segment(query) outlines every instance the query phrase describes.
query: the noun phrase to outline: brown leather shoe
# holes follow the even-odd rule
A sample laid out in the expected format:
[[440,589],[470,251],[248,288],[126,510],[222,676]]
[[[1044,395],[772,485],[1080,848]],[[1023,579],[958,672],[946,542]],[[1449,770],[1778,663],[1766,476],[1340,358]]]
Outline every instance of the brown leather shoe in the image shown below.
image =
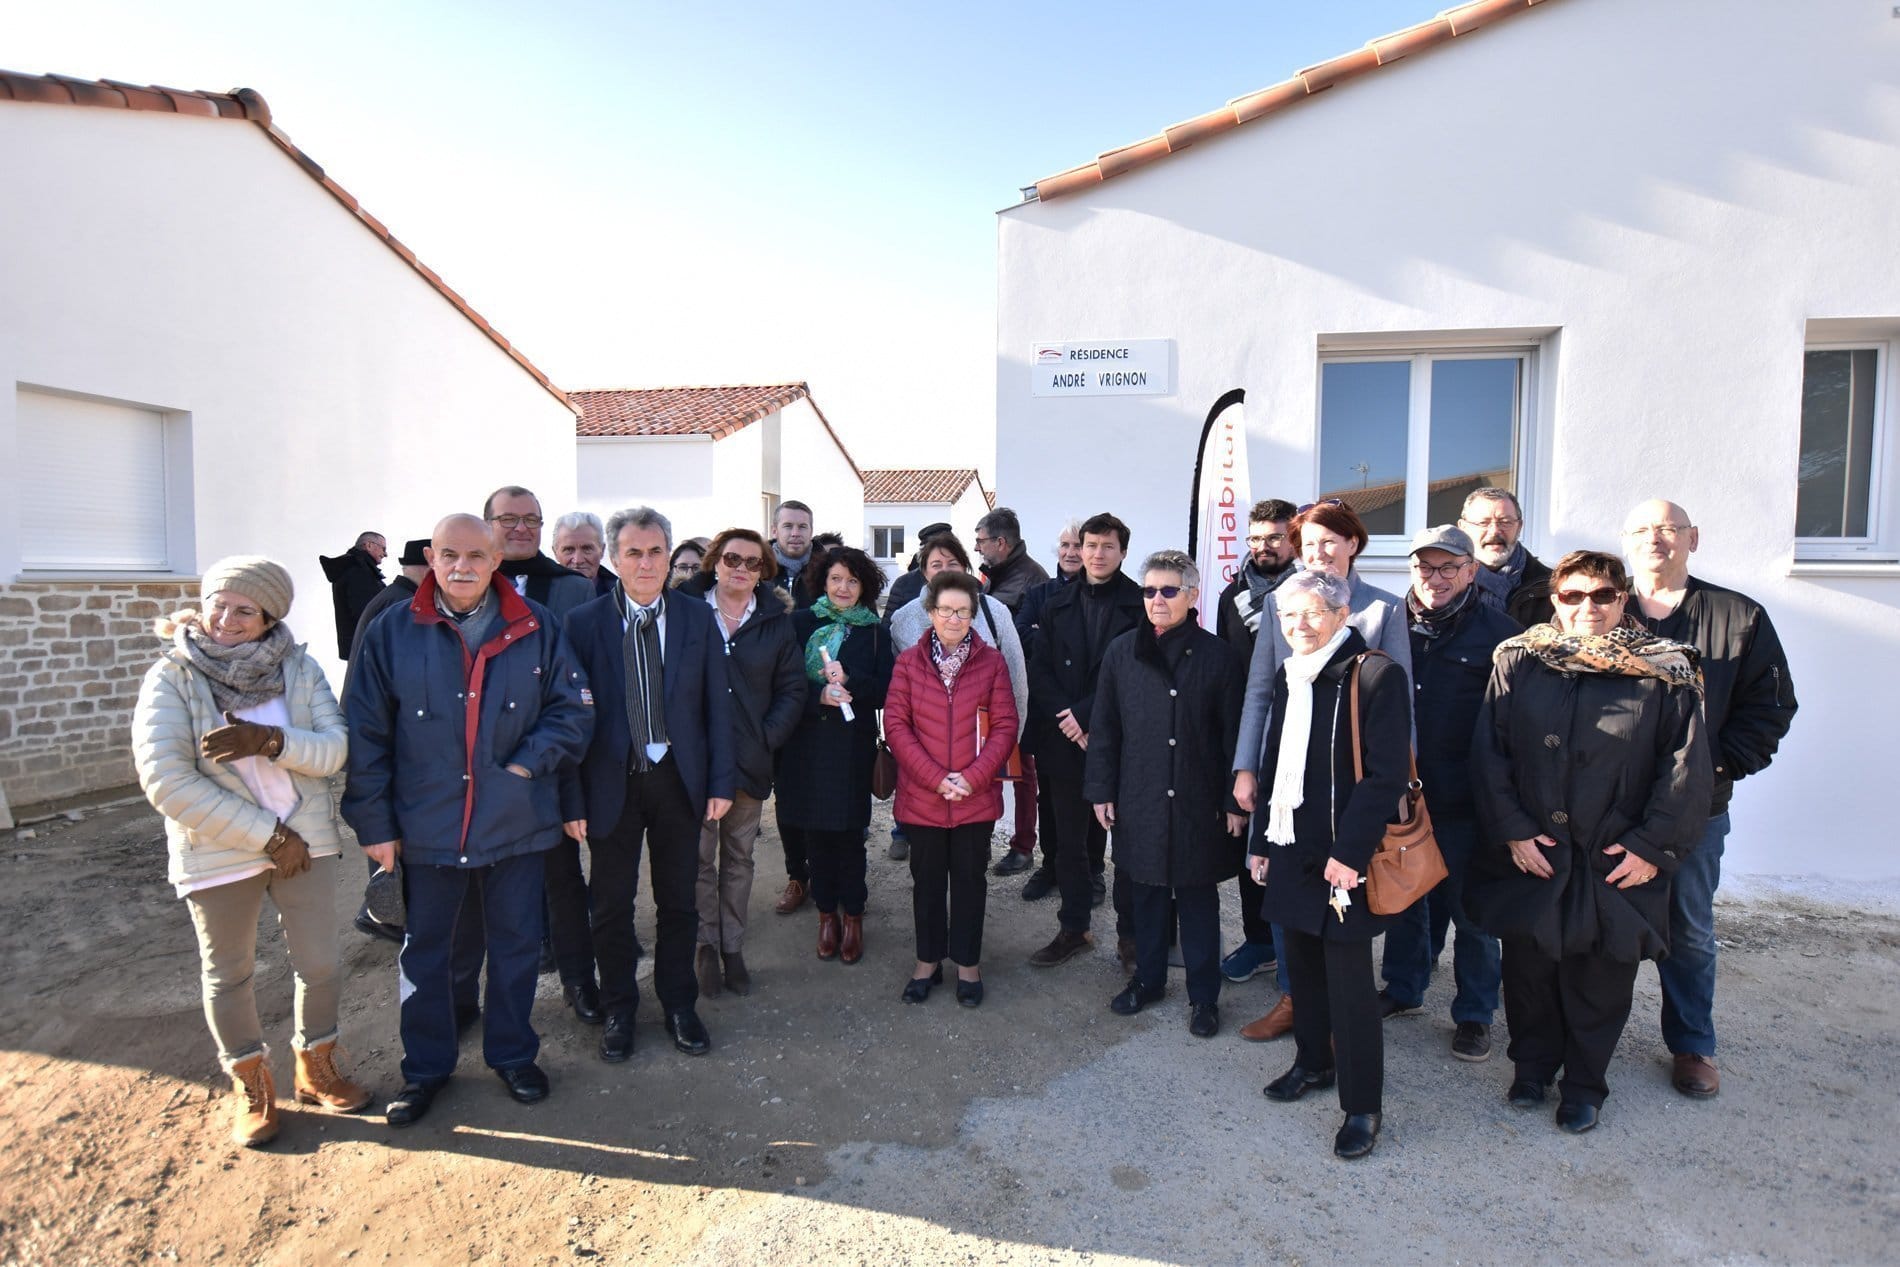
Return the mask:
[[232,1065],[229,1071],[234,1086],[232,1136],[235,1142],[246,1147],[258,1147],[271,1141],[278,1134],[279,1120],[272,1075],[264,1052]]
[[695,953],[695,973],[700,997],[717,998],[722,992],[721,960],[716,947],[707,943],[699,943]]
[[1062,929],[1050,943],[1032,954],[1029,958],[1031,966],[1044,967],[1055,966],[1089,949],[1093,940],[1087,932],[1073,932]]
[[1132,937],[1118,937],[1117,949],[1120,966],[1124,974],[1132,977],[1136,971],[1137,961],[1136,943]]
[[840,920],[836,913],[828,913],[820,911],[819,915],[818,934],[816,952],[819,959],[828,960],[838,957],[841,934]]
[[1690,1053],[1680,1053],[1673,1056],[1673,1085],[1679,1093],[1692,1098],[1711,1098],[1718,1094],[1720,1087],[1720,1074],[1712,1058],[1703,1055]]
[[1240,1036],[1248,1041],[1261,1042],[1275,1040],[1291,1032],[1293,1025],[1293,1005],[1290,995],[1283,995],[1266,1015],[1240,1029]]
[[783,915],[793,913],[803,905],[807,897],[808,891],[805,884],[795,879],[788,879],[786,886],[775,906],[776,913]]
[[842,929],[839,944],[839,959],[846,964],[856,964],[863,956],[863,933],[862,916],[846,914],[841,917]]
[[349,1080],[336,1067],[337,1044],[334,1040],[295,1051],[294,1099],[300,1104],[316,1105],[330,1113],[355,1113],[364,1108],[371,1100],[371,1092],[366,1088]]

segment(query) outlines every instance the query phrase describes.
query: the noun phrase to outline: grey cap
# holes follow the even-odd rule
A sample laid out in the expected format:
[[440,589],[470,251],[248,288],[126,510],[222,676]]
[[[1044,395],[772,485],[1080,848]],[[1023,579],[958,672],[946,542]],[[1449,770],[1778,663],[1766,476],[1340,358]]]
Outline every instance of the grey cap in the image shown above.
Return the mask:
[[1475,557],[1475,548],[1470,536],[1456,525],[1446,524],[1424,529],[1414,535],[1409,553],[1415,555],[1424,549],[1437,549],[1468,558]]

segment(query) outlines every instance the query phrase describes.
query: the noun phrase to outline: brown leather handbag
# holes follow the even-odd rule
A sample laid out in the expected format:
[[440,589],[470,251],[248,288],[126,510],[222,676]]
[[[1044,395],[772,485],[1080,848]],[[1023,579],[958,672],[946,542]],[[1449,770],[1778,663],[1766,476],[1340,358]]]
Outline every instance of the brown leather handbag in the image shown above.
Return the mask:
[[873,797],[880,801],[891,800],[897,787],[898,769],[895,757],[881,734],[876,741],[876,749],[871,774],[871,789]]
[[[1403,913],[1447,877],[1448,871],[1435,836],[1417,772],[1416,760],[1408,745],[1409,780],[1400,801],[1397,817],[1386,824],[1384,836],[1368,867],[1365,877],[1367,909],[1375,915],[1388,916]],[[1372,650],[1357,657],[1350,675],[1350,713],[1355,785],[1364,778],[1359,706],[1359,676],[1365,658],[1385,653]]]

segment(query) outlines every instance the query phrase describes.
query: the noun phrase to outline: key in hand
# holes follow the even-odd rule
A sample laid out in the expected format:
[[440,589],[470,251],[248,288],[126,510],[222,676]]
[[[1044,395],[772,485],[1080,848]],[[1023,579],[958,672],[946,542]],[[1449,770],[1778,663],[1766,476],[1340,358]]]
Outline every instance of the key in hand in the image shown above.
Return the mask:
[[1347,909],[1351,904],[1350,894],[1346,889],[1333,885],[1328,905],[1334,909],[1339,922],[1343,923]]

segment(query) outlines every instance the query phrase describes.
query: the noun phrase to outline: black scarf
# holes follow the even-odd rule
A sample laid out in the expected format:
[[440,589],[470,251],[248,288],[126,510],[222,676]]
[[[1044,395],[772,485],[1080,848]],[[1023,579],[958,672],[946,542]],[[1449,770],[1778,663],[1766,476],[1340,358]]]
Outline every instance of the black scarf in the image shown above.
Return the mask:
[[649,610],[634,604],[623,588],[617,591],[623,614],[629,615],[623,637],[626,707],[631,740],[630,767],[635,773],[648,771],[654,766],[647,749],[650,744],[670,744],[666,727],[664,701],[664,671],[658,621],[664,610],[666,597],[664,591]]
[[1474,584],[1467,588],[1451,606],[1441,609],[1427,608],[1418,600],[1415,590],[1408,587],[1405,594],[1405,601],[1410,619],[1409,631],[1429,639],[1434,639],[1452,630],[1462,616],[1478,598],[1480,589]]
[[504,559],[499,566],[500,573],[511,580],[524,576],[528,578],[521,590],[527,598],[545,605],[553,579],[565,576],[578,576],[579,574],[561,565],[543,553],[539,552],[526,559]]

